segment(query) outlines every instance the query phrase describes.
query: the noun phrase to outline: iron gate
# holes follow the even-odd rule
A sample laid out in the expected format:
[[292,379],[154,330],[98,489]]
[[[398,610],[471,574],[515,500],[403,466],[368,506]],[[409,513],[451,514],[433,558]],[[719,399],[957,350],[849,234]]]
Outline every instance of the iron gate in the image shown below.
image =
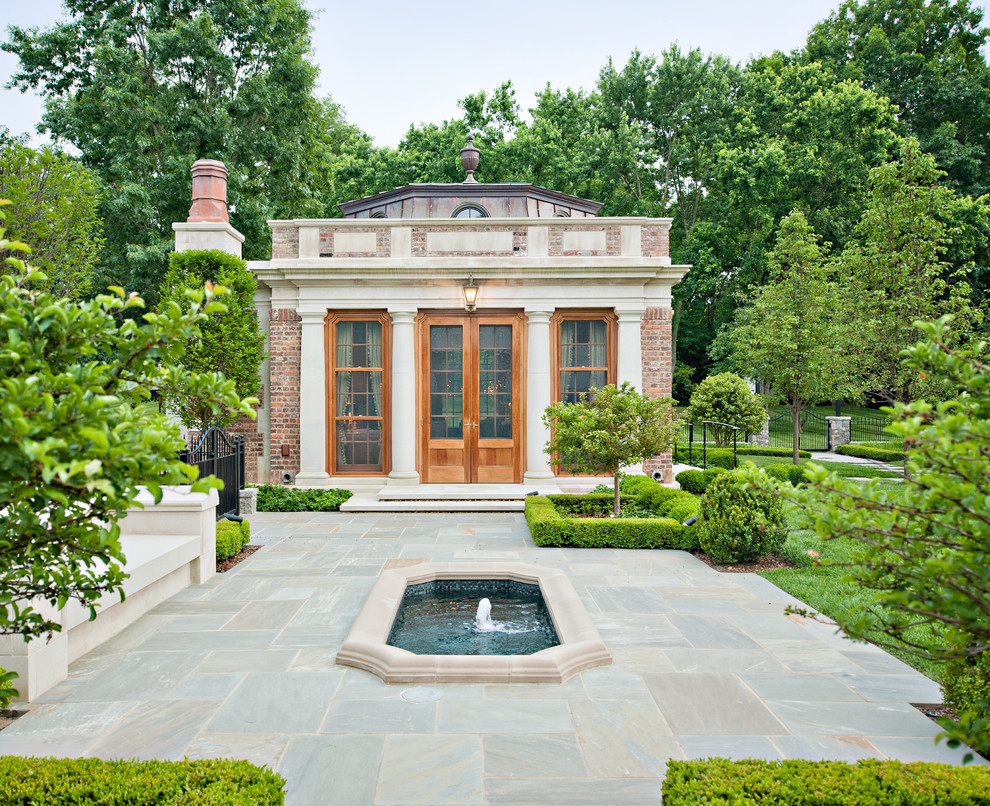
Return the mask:
[[179,452],[179,460],[198,468],[200,478],[212,475],[224,481],[224,489],[218,490],[219,498],[217,513],[217,520],[229,514],[239,515],[239,492],[244,487],[245,475],[245,445],[244,436],[239,434],[231,436],[219,428],[211,427],[204,432],[194,447],[188,448]]
[[[826,418],[820,416],[809,410],[805,409],[800,414],[800,436],[799,449],[810,451],[823,451],[828,450],[828,424]],[[793,419],[790,411],[786,411],[769,419],[769,443],[771,447],[793,449]]]

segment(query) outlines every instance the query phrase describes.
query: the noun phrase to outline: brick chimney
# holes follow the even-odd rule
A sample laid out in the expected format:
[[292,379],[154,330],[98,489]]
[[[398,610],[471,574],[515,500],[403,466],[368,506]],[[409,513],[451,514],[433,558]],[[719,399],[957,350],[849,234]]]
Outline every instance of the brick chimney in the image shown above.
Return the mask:
[[191,166],[192,182],[192,203],[187,222],[228,222],[227,197],[227,184],[228,172],[223,162],[210,159],[199,159]]
[[227,207],[227,185],[228,171],[222,161],[209,159],[199,159],[191,166],[192,182],[192,204],[186,222],[174,222],[171,227],[175,233],[175,251],[180,252],[188,250],[217,249],[241,257],[244,237],[230,224]]

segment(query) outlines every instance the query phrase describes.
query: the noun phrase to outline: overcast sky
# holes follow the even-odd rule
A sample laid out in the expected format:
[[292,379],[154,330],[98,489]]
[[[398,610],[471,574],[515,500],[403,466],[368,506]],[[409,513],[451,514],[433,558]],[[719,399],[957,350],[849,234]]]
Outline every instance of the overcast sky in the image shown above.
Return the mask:
[[[411,124],[458,117],[457,100],[470,93],[493,88],[511,78],[523,110],[532,105],[534,94],[549,82],[554,88],[593,88],[599,71],[610,56],[621,66],[634,48],[656,55],[675,42],[684,50],[695,47],[745,63],[750,56],[801,47],[810,28],[839,5],[839,0],[595,0],[472,3],[461,0],[379,0],[374,3],[303,0],[317,15],[313,37],[314,57],[320,68],[320,90],[344,106],[348,120],[371,134],[378,145],[396,145]],[[8,25],[48,27],[61,16],[61,0],[0,0],[0,31]],[[43,109],[39,97],[4,89],[0,91],[0,124],[15,132],[33,132]],[[12,55],[0,52],[0,77],[5,85],[18,63]]]

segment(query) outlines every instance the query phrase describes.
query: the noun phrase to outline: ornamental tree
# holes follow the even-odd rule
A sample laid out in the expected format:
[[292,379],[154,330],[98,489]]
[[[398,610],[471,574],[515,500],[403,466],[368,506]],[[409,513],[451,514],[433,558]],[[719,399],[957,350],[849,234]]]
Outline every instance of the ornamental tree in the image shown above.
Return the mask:
[[[825,539],[848,538],[859,543],[859,551],[848,566],[849,576],[876,596],[873,607],[833,616],[850,636],[929,658],[977,661],[990,658],[990,492],[990,367],[986,342],[964,351],[951,345],[950,315],[932,323],[915,322],[925,339],[904,351],[907,366],[938,378],[951,392],[950,399],[934,403],[923,400],[893,406],[890,431],[903,441],[910,474],[895,488],[877,481],[865,486],[844,480],[817,467],[809,487],[772,484],[781,495],[798,505],[798,528],[812,529]],[[990,703],[984,703],[984,718],[964,718],[952,736],[990,750]]]
[[554,402],[544,413],[543,421],[551,430],[551,437],[545,448],[554,463],[570,473],[609,474],[613,476],[614,499],[613,516],[618,517],[620,513],[619,472],[621,467],[650,458],[661,452],[671,450],[678,428],[671,398],[656,398],[637,392],[631,384],[623,382],[621,386],[610,385],[584,393],[577,403]]
[[[259,370],[264,357],[264,333],[260,331],[254,304],[257,282],[242,259],[220,250],[191,250],[171,254],[169,269],[160,288],[160,307],[173,303],[182,304],[190,289],[202,289],[206,283],[220,285],[229,292],[223,297],[224,310],[218,310],[199,324],[199,335],[191,340],[178,363],[191,372],[219,372],[233,382],[239,398],[254,397],[259,393],[261,385]],[[235,419],[240,410],[219,408],[211,401],[188,394],[187,390],[174,386],[163,395],[168,410],[178,415],[185,425],[205,430],[211,425],[226,426]]]
[[[709,376],[697,386],[691,396],[687,417],[694,422],[705,420],[721,422],[738,427],[745,433],[760,432],[766,420],[767,412],[757,395],[751,391],[747,382],[736,374],[727,372]],[[716,445],[723,446],[731,442],[733,430],[727,428],[709,425],[709,429],[713,435]]]
[[[177,364],[187,342],[198,334],[198,325],[219,309],[209,289],[194,294],[184,309],[174,303],[138,319],[121,316],[144,307],[141,299],[118,288],[87,302],[75,302],[40,290],[47,278],[14,257],[7,257],[0,288],[0,448],[0,633],[32,637],[60,630],[59,624],[36,608],[40,600],[58,608],[75,599],[95,617],[97,602],[107,592],[121,592],[124,575],[119,522],[144,486],[160,501],[164,484],[190,484],[195,492],[221,485],[217,479],[196,479],[196,470],[178,461],[176,451],[183,447],[177,425],[150,404],[150,388],[178,385],[204,401],[251,414],[249,401],[240,400],[232,382],[215,373],[192,373]],[[24,245],[6,241],[0,228],[0,250],[23,251]]]

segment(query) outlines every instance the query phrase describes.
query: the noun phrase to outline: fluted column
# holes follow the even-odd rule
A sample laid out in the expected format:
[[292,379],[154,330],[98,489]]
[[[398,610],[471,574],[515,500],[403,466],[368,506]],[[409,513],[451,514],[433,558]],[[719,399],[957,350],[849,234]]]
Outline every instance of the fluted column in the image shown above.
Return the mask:
[[542,423],[542,415],[551,402],[551,385],[550,324],[551,310],[526,311],[528,320],[527,379],[527,405],[526,426],[527,462],[523,480],[530,482],[551,480],[555,478],[544,447],[550,436],[549,429]]
[[392,465],[387,484],[414,485],[419,483],[419,475],[416,469],[416,370],[414,335],[415,311],[397,311],[389,310],[392,320],[391,433]]
[[327,426],[326,421],[326,400],[325,311],[300,312],[301,321],[300,404],[299,420],[300,434],[300,469],[295,478],[296,485],[313,486],[329,486],[326,456]]
[[634,386],[637,390],[642,391],[644,386],[643,379],[641,340],[642,310],[615,310],[618,319],[617,336],[618,343],[617,380],[617,386],[627,381]]

